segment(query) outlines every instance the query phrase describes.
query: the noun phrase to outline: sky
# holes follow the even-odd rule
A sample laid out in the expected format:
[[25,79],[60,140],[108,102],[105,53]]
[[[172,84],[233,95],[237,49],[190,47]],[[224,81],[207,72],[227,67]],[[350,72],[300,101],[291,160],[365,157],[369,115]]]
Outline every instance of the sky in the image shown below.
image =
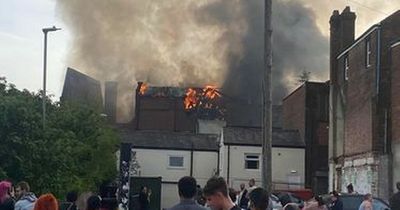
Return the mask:
[[[17,0],[7,1],[3,0],[0,7],[0,77],[6,77],[9,82],[14,84],[20,89],[27,89],[35,92],[42,89],[43,69],[43,34],[41,29],[45,27],[50,27],[54,25],[61,28],[63,30],[49,33],[48,40],[48,60],[47,64],[48,74],[47,73],[48,80],[47,84],[48,94],[54,94],[56,101],[61,94],[62,87],[68,62],[68,53],[71,49],[72,40],[70,31],[63,22],[61,17],[57,13],[55,0]],[[328,22],[333,10],[342,10],[347,6],[351,6],[351,9],[356,12],[357,17],[356,24],[356,37],[361,34],[372,25],[380,21],[400,8],[400,0],[290,0],[281,0],[284,1],[301,1],[305,7],[310,8],[315,14],[315,20],[319,29],[325,36],[329,36],[329,26]]]

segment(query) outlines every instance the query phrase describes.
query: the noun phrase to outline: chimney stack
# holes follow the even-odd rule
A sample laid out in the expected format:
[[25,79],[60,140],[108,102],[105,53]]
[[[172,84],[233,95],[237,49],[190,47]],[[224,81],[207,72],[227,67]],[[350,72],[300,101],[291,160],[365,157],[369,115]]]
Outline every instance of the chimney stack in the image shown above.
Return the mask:
[[355,13],[350,10],[350,7],[347,6],[340,15],[338,10],[333,11],[333,13],[330,19],[330,76],[331,84],[336,84],[338,75],[337,74],[337,65],[336,58],[344,49],[348,47],[354,42],[355,36],[355,21],[356,17]]
[[117,100],[117,95],[118,83],[113,81],[107,81],[109,82],[105,82],[105,111],[107,115],[108,120],[112,123],[114,123],[116,122],[116,118]]

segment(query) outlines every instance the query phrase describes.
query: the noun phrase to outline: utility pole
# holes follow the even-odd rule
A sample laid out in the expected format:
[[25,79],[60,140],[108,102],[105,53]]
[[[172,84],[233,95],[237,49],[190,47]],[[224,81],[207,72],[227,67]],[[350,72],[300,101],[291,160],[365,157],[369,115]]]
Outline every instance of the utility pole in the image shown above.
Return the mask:
[[46,112],[46,85],[47,67],[47,36],[48,32],[56,31],[58,30],[62,30],[59,28],[57,28],[54,26],[50,28],[43,28],[42,30],[44,34],[44,48],[43,67],[43,83],[42,102],[42,111],[43,111],[42,115],[43,125],[43,129],[45,128]]
[[267,190],[268,193],[271,193],[272,187],[272,175],[271,171],[272,169],[271,158],[272,136],[272,120],[271,113],[272,115],[271,84],[272,58],[272,35],[271,16],[272,10],[271,8],[272,4],[272,0],[265,0],[265,11],[264,46],[264,66],[262,88],[263,86],[263,110],[262,133],[262,175],[261,173],[262,180],[262,184],[263,188]]

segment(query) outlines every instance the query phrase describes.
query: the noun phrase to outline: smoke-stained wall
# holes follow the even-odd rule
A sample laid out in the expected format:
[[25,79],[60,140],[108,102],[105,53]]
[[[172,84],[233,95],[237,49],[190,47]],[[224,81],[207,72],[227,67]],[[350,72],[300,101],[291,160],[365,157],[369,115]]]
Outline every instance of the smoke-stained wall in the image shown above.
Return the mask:
[[[70,65],[78,68],[95,77],[105,80],[115,80],[119,82],[119,90],[118,117],[123,121],[131,120],[135,81],[146,81],[154,85],[173,86],[201,86],[207,84],[212,84],[222,87],[224,92],[236,103],[261,104],[261,73],[264,69],[263,65],[264,3],[260,0],[142,0],[117,0],[110,2],[106,0],[91,1],[87,0],[71,0],[67,1],[57,0],[57,7],[73,36],[73,41],[69,58]],[[317,28],[313,12],[295,0],[274,0],[273,5],[273,99],[276,104],[297,84],[296,77],[303,70],[310,71],[315,78],[322,79],[327,78],[328,60],[328,41]],[[255,115],[259,115],[259,111],[255,109]]]

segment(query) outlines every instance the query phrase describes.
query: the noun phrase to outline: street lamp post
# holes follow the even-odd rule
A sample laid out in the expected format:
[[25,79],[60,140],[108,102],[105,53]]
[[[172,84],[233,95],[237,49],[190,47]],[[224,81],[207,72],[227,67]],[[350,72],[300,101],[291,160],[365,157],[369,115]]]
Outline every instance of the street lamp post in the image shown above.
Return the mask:
[[42,30],[44,34],[44,55],[43,74],[43,85],[42,100],[43,118],[43,129],[45,126],[45,122],[46,116],[45,118],[46,110],[46,85],[47,61],[47,33],[50,32],[54,31],[61,30],[61,28],[56,28],[54,25],[53,27],[45,28],[42,29]]

